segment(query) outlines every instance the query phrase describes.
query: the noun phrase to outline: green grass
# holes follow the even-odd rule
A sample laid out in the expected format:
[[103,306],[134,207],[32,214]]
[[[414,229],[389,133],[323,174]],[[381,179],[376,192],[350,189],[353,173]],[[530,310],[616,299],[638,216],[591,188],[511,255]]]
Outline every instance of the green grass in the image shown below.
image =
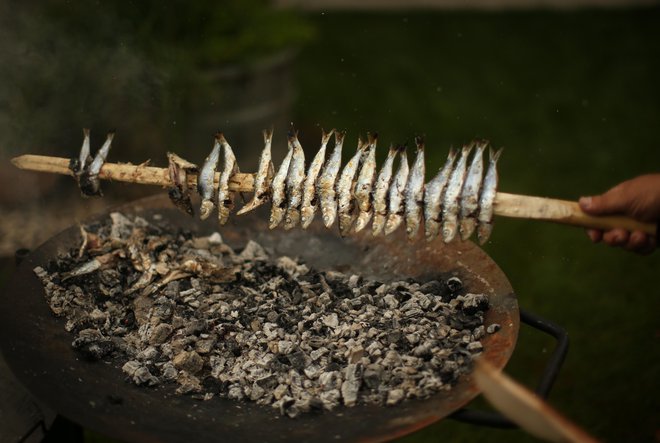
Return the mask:
[[[429,172],[439,168],[450,145],[459,145],[475,137],[484,137],[506,149],[500,163],[501,191],[570,199],[599,192],[634,175],[660,170],[660,141],[657,136],[660,114],[660,9],[604,12],[529,12],[492,14],[428,12],[380,14],[313,13],[311,17],[318,27],[317,41],[302,52],[296,66],[298,91],[294,120],[309,143],[318,144],[316,126],[347,128],[351,142],[368,130],[379,131],[382,146],[412,140],[413,134],[426,133]],[[580,229],[528,221],[498,218],[492,240],[485,248],[509,277],[522,307],[563,325],[571,336],[571,348],[549,402],[604,441],[649,441],[655,438],[660,417],[658,332],[660,252],[646,258],[600,245],[591,245]],[[403,440],[412,442],[449,441],[531,441],[523,432],[483,429],[445,420]],[[524,331],[507,371],[528,386],[534,386],[553,342],[534,332]]]

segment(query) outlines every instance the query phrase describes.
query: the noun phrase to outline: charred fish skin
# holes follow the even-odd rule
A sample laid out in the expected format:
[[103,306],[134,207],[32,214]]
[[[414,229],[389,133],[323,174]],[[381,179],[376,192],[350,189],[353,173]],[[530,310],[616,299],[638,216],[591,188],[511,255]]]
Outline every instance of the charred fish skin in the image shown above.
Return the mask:
[[229,190],[229,181],[234,174],[240,172],[236,162],[236,158],[231,147],[222,133],[217,133],[217,139],[223,149],[224,155],[224,160],[223,169],[220,176],[218,187],[217,199],[218,213],[218,221],[220,225],[224,225],[228,221],[229,215],[234,206],[234,193]]
[[334,223],[336,217],[337,211],[336,192],[335,187],[341,164],[342,149],[345,136],[345,131],[335,131],[335,147],[324,167],[319,179],[318,186],[318,192],[323,222],[327,229]]
[[194,212],[187,182],[187,172],[184,166],[188,165],[196,168],[196,166],[189,163],[174,153],[168,153],[167,155],[169,164],[168,167],[168,172],[171,183],[168,192],[169,197],[175,206],[183,212],[191,216],[194,216]]
[[372,232],[373,236],[378,236],[383,230],[386,221],[387,213],[387,194],[392,177],[394,160],[398,152],[397,148],[391,145],[388,152],[386,159],[378,175],[373,192],[373,201],[372,203],[374,212],[372,228]]
[[477,233],[478,241],[483,245],[488,239],[492,231],[492,223],[495,197],[497,192],[498,182],[497,163],[504,148],[495,151],[491,148],[489,150],[489,166],[484,180],[479,202],[479,212],[477,217],[478,221]]
[[359,138],[357,151],[345,166],[341,173],[337,186],[337,193],[338,199],[337,210],[339,221],[340,236],[344,236],[349,233],[354,221],[354,207],[355,205],[353,193],[355,185],[355,179],[358,167],[366,146],[366,144]]
[[425,173],[424,152],[424,141],[422,137],[417,137],[415,141],[417,148],[417,153],[415,161],[411,170],[405,193],[405,210],[406,232],[409,239],[415,238],[418,232],[422,217],[422,211]]
[[460,198],[460,220],[459,224],[461,239],[464,241],[468,239],[474,231],[477,223],[476,219],[478,207],[479,193],[481,187],[483,176],[483,152],[488,145],[488,141],[480,141],[476,143],[476,149],[469,167]]
[[289,144],[288,151],[272,181],[271,188],[272,195],[271,200],[272,205],[269,223],[269,229],[273,229],[279,225],[283,220],[286,207],[286,179],[291,160],[293,153],[293,148]]
[[463,147],[461,151],[461,155],[451,176],[447,187],[443,201],[443,220],[442,233],[444,242],[449,243],[454,239],[458,230],[459,198],[464,183],[467,170],[467,159],[473,147],[473,143]]
[[79,186],[81,191],[84,196],[102,196],[100,185],[100,180],[98,175],[108,155],[115,132],[111,130],[107,135],[106,140],[95,156],[91,163],[90,162],[80,174],[79,179]]
[[272,161],[272,155],[271,150],[272,144],[273,128],[263,131],[264,145],[260,158],[258,169],[254,180],[254,192],[252,200],[238,211],[236,215],[241,215],[246,213],[255,209],[267,201],[270,191],[270,181],[273,177],[274,173],[274,167]]
[[198,177],[197,190],[202,199],[200,210],[200,219],[204,220],[208,218],[212,212],[215,206],[213,200],[215,192],[214,186],[215,174],[220,155],[221,145],[217,137],[216,136],[211,153],[206,157]]
[[442,209],[442,199],[458,153],[451,147],[446,162],[436,175],[425,187],[424,200],[425,236],[427,241],[431,241],[439,234],[441,226],[440,214]]
[[388,217],[386,221],[384,231],[385,235],[389,235],[397,229],[403,220],[404,211],[403,202],[406,185],[408,181],[409,167],[405,146],[400,149],[400,162],[395,176],[388,193],[389,200],[388,205]]
[[326,147],[335,129],[333,129],[327,133],[322,129],[321,147],[313,159],[309,167],[303,186],[303,192],[301,208],[301,226],[304,230],[309,226],[313,219],[318,205],[318,200],[317,183],[321,169],[325,160]]
[[367,146],[363,158],[362,165],[359,172],[355,190],[355,197],[358,208],[358,216],[355,225],[355,232],[359,232],[366,227],[371,218],[373,213],[372,206],[372,191],[376,174],[376,157],[377,133],[372,134],[368,134]]
[[304,151],[297,137],[297,132],[291,131],[289,134],[289,143],[293,148],[293,153],[287,174],[286,189],[286,195],[288,202],[284,222],[284,229],[289,230],[296,226],[300,221],[300,208],[302,201],[303,184],[305,179],[305,158]]

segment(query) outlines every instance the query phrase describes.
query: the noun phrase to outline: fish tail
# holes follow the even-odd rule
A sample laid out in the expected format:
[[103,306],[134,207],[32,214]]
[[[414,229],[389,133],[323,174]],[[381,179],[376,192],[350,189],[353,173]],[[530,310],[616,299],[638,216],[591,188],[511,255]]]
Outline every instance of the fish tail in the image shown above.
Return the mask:
[[272,125],[271,127],[262,131],[264,140],[264,143],[271,143],[272,141],[273,133],[274,129]]
[[419,135],[415,137],[415,143],[418,150],[424,150],[425,142],[425,136],[421,135]]
[[343,144],[343,143],[346,133],[345,129],[344,131],[336,131],[334,132],[335,138],[335,143],[336,145],[340,145]]
[[501,148],[496,151],[491,147],[489,153],[490,162],[497,163],[504,149],[505,148]]
[[322,132],[322,144],[324,145],[328,143],[331,136],[335,133],[335,129],[334,128],[327,132],[322,128],[321,130]]

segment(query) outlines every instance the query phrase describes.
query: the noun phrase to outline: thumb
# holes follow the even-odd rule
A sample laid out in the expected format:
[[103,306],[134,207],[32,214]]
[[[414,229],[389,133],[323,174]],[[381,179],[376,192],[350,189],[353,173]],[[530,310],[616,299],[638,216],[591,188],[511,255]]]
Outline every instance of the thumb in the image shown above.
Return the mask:
[[628,208],[629,201],[621,191],[619,186],[613,188],[601,195],[586,197],[581,197],[579,200],[580,207],[584,212],[595,215],[606,214],[625,213]]

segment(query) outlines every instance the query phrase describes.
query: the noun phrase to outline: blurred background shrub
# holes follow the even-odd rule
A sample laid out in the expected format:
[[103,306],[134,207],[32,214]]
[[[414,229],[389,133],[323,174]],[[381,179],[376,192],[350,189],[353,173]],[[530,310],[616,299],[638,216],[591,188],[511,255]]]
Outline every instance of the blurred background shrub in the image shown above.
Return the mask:
[[[238,134],[252,128],[256,141],[264,118],[270,123],[287,120],[290,101],[290,77],[287,71],[296,49],[313,37],[313,29],[302,16],[286,9],[273,9],[266,0],[184,1],[160,2],[155,0],[130,2],[115,0],[100,2],[75,2],[53,0],[46,2],[3,2],[0,6],[0,49],[4,61],[0,73],[0,142],[6,152],[17,146],[22,151],[48,148],[50,153],[71,154],[71,149],[79,144],[82,125],[92,127],[92,139],[100,143],[106,130],[114,127],[119,131],[112,157],[128,161],[142,161],[149,157],[164,156],[165,149],[191,150],[198,157],[210,147],[213,133],[222,124]],[[258,97],[253,90],[261,77],[269,77],[270,88],[258,87]],[[249,109],[269,101],[277,103],[268,109],[250,113]],[[243,115],[242,127],[232,127],[237,115]],[[53,152],[55,142],[61,151]],[[201,140],[205,141],[204,147],[197,147]],[[284,87],[271,87],[278,82]]]

